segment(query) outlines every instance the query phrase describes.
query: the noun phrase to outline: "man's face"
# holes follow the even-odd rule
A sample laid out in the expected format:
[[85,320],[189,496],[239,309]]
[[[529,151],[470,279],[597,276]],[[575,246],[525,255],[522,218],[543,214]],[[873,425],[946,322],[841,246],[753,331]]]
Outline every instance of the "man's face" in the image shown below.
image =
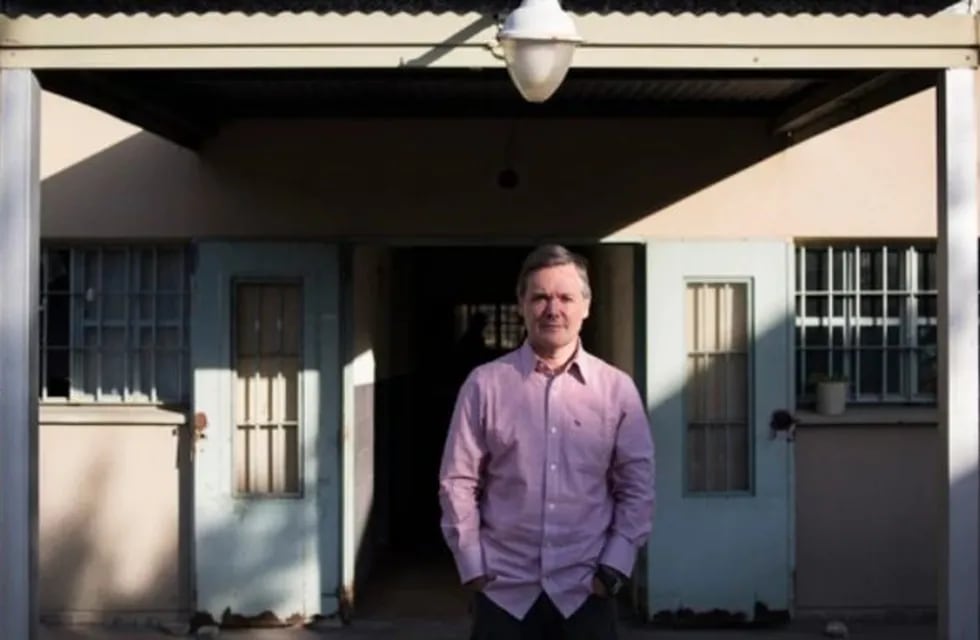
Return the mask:
[[532,345],[544,351],[554,351],[577,341],[584,320],[589,315],[589,300],[583,296],[583,283],[574,264],[568,264],[540,269],[529,276],[523,300],[519,301],[529,340]]

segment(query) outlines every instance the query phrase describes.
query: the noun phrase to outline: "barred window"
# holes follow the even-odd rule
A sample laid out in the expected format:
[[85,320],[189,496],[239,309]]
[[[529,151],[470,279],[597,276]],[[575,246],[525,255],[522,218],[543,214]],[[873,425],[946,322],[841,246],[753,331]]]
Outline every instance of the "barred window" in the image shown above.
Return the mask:
[[456,308],[456,332],[458,336],[463,334],[477,323],[482,323],[482,332],[484,344],[488,349],[499,350],[511,350],[519,347],[524,338],[524,325],[519,313],[517,304],[469,304],[461,305]]
[[41,279],[40,384],[41,400],[63,399],[74,402],[141,403],[186,403],[189,397],[188,324],[189,262],[186,248],[179,246],[45,246],[42,251]]
[[934,402],[937,377],[937,260],[935,247],[926,245],[849,245],[845,246],[798,247],[796,253],[796,310],[797,392],[800,399],[812,398],[814,380],[824,376],[844,376],[849,382],[849,400],[853,402]]
[[750,395],[750,363],[751,325],[749,302],[751,294],[749,282],[688,282],[685,294],[685,310],[687,366],[684,391],[686,423],[687,490],[692,493],[744,492],[750,490]]
[[301,494],[300,376],[303,369],[302,354],[302,284],[298,282],[240,282],[235,285],[234,349],[236,426],[234,439],[236,491],[238,495],[293,496]]

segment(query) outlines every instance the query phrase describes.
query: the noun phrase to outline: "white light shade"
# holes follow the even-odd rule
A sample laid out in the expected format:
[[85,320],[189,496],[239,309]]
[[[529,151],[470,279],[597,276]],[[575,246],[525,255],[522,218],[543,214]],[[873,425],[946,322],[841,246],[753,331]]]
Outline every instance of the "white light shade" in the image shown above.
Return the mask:
[[571,17],[562,10],[557,0],[523,0],[522,5],[508,16],[498,35],[511,79],[525,99],[531,102],[544,102],[555,92],[564,79],[570,66],[575,47],[581,41]]
[[575,46],[573,42],[550,41],[504,40],[502,44],[509,74],[513,82],[524,98],[530,102],[541,103],[548,99],[557,89],[564,79],[570,66]]

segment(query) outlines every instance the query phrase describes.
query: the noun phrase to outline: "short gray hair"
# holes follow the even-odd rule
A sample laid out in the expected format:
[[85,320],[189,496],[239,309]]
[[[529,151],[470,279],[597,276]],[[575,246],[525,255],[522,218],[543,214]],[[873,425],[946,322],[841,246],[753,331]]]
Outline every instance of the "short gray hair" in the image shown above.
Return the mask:
[[528,280],[533,273],[545,268],[567,265],[571,264],[575,266],[582,282],[582,290],[583,298],[591,299],[591,290],[589,280],[587,260],[582,256],[570,251],[561,245],[551,244],[540,246],[532,251],[525,259],[520,271],[517,284],[517,298],[522,301],[527,290]]

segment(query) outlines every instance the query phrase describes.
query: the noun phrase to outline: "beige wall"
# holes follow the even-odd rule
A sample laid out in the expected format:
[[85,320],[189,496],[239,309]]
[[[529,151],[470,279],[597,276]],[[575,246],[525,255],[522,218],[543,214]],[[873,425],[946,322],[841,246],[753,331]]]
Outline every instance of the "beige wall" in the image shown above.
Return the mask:
[[796,454],[796,529],[797,543],[796,594],[799,609],[845,610],[932,609],[936,607],[939,502],[942,495],[939,468],[939,432],[934,425],[901,427],[847,425],[802,427],[797,431]]
[[[929,236],[935,233],[935,163],[932,91],[927,91],[779,153],[762,120],[738,119],[733,121],[628,119],[588,121],[399,120],[242,122],[224,129],[200,157],[86,107],[45,93],[43,107],[43,234],[48,237],[233,236],[257,234],[283,236],[318,235],[443,237],[456,235],[510,237],[560,235],[587,239],[614,236],[742,237]],[[497,187],[497,172],[512,165],[522,178],[516,190]]]
[[[45,238],[260,237],[442,238],[458,236],[519,240],[555,235],[578,239],[665,237],[740,237],[929,236],[935,233],[935,161],[932,92],[925,92],[779,153],[763,120],[600,120],[596,121],[374,120],[332,122],[243,122],[229,127],[198,156],[101,113],[46,93],[42,105],[42,233]],[[169,429],[48,425],[42,429],[42,606],[48,611],[170,607],[177,597],[177,474]],[[928,605],[934,601],[933,512],[929,466],[935,459],[935,430],[802,430],[799,445],[799,604],[826,607],[845,600],[866,605]],[[497,187],[497,172],[509,165],[519,171],[520,185],[511,191]],[[357,503],[358,531],[365,531],[368,501],[363,493]],[[372,385],[365,381],[356,398],[365,416]],[[397,352],[381,366],[392,376],[401,370]],[[373,472],[359,447],[363,478]],[[619,292],[626,280],[602,283]],[[608,344],[611,351],[622,357],[623,344]]]
[[187,609],[186,549],[180,541],[180,504],[181,496],[177,424],[58,424],[42,423],[39,441],[39,524],[40,610],[45,617],[73,621],[98,621],[107,611],[144,620],[148,618],[167,619]]

